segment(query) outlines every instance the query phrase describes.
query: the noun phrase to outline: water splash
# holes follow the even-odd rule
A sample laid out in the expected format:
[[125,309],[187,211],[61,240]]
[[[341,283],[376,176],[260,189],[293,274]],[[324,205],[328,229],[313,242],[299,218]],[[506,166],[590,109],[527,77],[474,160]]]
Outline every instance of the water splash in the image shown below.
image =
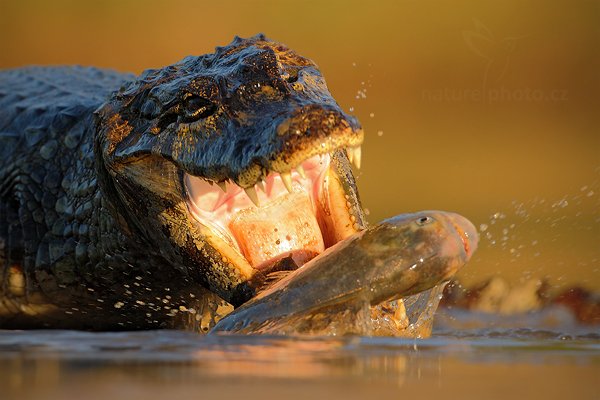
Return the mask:
[[[481,235],[480,249],[487,247],[495,248],[503,253],[508,262],[513,263],[525,259],[529,265],[537,264],[536,260],[542,256],[544,250],[551,249],[555,252],[557,246],[565,246],[567,242],[572,240],[575,233],[579,235],[595,235],[598,240],[600,231],[600,198],[596,194],[598,190],[598,182],[594,182],[589,185],[583,186],[576,193],[566,194],[556,199],[536,198],[526,201],[514,200],[507,209],[497,210],[489,215],[487,220],[479,224],[479,231]],[[587,259],[579,258],[579,264],[594,266],[597,270],[600,253],[600,245],[597,250],[591,252],[597,255]],[[533,271],[524,269],[524,275],[531,275]],[[544,272],[541,264],[535,272]]]

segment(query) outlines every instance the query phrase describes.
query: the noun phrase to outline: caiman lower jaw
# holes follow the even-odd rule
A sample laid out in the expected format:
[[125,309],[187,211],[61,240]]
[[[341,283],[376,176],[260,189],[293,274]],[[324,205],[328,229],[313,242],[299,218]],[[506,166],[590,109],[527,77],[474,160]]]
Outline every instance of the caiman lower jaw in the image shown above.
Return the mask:
[[[363,228],[352,211],[359,207],[358,200],[348,195],[340,178],[332,166],[330,154],[308,158],[289,174],[270,173],[262,184],[257,185],[250,190],[234,185],[218,185],[188,174],[184,175],[188,209],[195,220],[210,231],[212,236],[218,236],[222,244],[217,249],[222,255],[232,261],[243,257],[254,270],[267,270],[279,260],[290,257],[297,266],[302,265],[334,244]],[[355,164],[360,164],[360,148],[347,151],[349,158],[353,159]]]

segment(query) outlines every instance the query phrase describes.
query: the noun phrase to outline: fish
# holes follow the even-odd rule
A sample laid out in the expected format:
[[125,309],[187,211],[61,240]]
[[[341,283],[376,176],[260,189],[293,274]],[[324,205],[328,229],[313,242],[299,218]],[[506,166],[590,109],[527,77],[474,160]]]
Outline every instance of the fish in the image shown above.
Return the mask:
[[[452,276],[469,261],[478,244],[478,235],[474,224],[459,214],[440,211],[423,211],[418,213],[403,214],[385,220],[351,236],[333,246],[301,267],[289,273],[223,318],[212,328],[211,333],[338,335],[356,334],[361,335],[376,334],[382,320],[398,313],[397,320],[406,320],[407,314],[401,299],[407,300],[415,309],[410,311],[417,318],[426,312],[431,316],[437,306],[441,289]],[[419,333],[414,332],[419,327],[409,324],[401,325],[393,332],[394,336],[427,336],[430,332],[430,326]],[[385,306],[392,308],[386,312]]]

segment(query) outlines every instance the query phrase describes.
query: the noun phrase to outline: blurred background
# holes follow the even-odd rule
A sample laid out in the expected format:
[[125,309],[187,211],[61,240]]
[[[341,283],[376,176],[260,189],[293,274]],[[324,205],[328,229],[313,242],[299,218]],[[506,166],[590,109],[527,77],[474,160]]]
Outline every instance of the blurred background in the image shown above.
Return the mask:
[[600,292],[600,2],[581,0],[509,0],[501,2],[461,1],[299,1],[78,1],[0,1],[0,68],[10,68],[33,64],[80,64],[136,72],[171,64],[186,56],[212,52],[215,46],[228,44],[235,35],[247,37],[260,32],[317,61],[333,94],[343,108],[358,117],[367,132],[363,150],[363,167],[357,175],[362,198],[371,223],[399,213],[427,209],[453,210],[469,217],[481,231],[480,250],[460,274],[460,280],[468,285],[499,275],[515,285],[533,279],[545,279],[556,291],[576,284]]

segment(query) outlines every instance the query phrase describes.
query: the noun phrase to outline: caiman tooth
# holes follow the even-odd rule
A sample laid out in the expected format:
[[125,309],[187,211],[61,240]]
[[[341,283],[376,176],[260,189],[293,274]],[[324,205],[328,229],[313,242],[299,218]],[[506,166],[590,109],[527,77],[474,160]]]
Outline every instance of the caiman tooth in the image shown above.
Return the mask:
[[298,173],[302,178],[302,179],[306,179],[306,175],[304,170],[301,164],[299,164],[296,168],[296,169]]
[[257,193],[254,187],[244,188],[246,194],[254,204],[258,207],[260,206],[258,198]]
[[353,162],[357,169],[360,169],[361,165],[361,146],[358,146],[353,148]]
[[261,180],[259,180],[256,185],[261,191],[266,192],[264,182]]
[[291,173],[287,172],[288,173],[281,173],[281,178],[285,186],[289,193],[293,192],[292,191],[292,182]]
[[346,151],[347,155],[350,162],[351,163],[355,162],[354,161],[354,152],[353,148],[350,147],[346,149]]
[[219,181],[221,182],[217,182],[217,185],[221,188],[223,192],[226,192],[227,188],[226,190],[226,182],[224,181]]

